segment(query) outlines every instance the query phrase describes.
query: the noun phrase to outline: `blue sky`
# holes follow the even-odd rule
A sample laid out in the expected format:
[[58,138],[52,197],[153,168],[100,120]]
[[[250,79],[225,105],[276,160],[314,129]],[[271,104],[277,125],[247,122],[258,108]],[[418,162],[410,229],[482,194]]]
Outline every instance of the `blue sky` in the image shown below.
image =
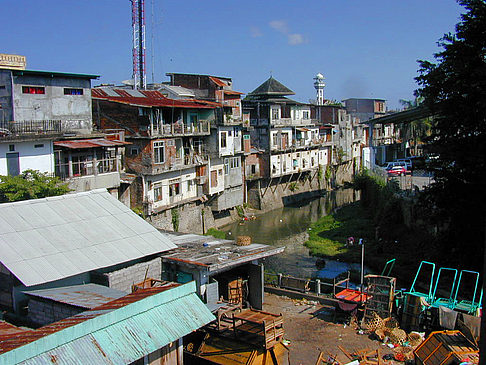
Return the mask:
[[[154,17],[152,22],[152,0],[146,0],[147,80],[152,81],[152,47],[153,51],[155,81],[166,81],[165,72],[197,73],[233,77],[235,90],[247,93],[253,90],[271,75],[296,92],[295,100],[306,102],[315,96],[312,79],[318,71],[326,77],[325,98],[339,100],[351,97],[387,98],[388,107],[399,107],[398,99],[412,99],[419,59],[431,59],[438,50],[437,41],[444,33],[453,31],[463,9],[453,0],[265,0],[261,1],[209,0],[153,0]],[[29,0],[3,0],[0,16],[3,34],[0,52],[26,55],[29,69],[99,74],[102,78],[94,83],[118,83],[131,77],[131,5],[129,0]]]

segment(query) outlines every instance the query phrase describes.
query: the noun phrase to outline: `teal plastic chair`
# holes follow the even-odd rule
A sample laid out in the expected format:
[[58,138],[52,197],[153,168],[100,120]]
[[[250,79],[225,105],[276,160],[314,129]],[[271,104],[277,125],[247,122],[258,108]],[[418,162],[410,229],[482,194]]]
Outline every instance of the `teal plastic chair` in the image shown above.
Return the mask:
[[[479,283],[480,274],[478,272],[466,270],[461,270],[456,288],[454,299],[455,309],[471,314],[475,314],[476,310],[481,307],[482,294],[481,292],[480,299],[477,303],[476,300],[476,296]],[[468,300],[466,299],[458,301],[458,296],[464,274],[471,274],[473,278],[474,282],[474,292],[473,290],[472,300]]]
[[[431,303],[433,298],[432,293],[433,295],[433,289],[435,270],[435,263],[430,262],[426,261],[421,261],[413,282],[411,286],[409,291],[404,293],[411,295],[424,298],[427,302],[427,303]],[[421,271],[423,266],[424,266],[428,264],[431,268],[431,273],[428,287],[428,291],[427,293],[423,293],[416,290],[415,287],[416,283]]]
[[[441,267],[438,272],[432,297],[432,301],[431,305],[434,307],[444,306],[454,310],[455,305],[455,301],[453,297],[455,288],[458,271],[457,269]],[[448,271],[453,273],[454,277],[452,283],[450,287],[449,296],[448,298],[437,297],[437,290],[440,281],[441,275],[443,271]]]
[[392,259],[388,261],[387,261],[385,265],[381,274],[381,276],[387,276],[389,277],[392,270],[395,264],[396,260],[397,259]]

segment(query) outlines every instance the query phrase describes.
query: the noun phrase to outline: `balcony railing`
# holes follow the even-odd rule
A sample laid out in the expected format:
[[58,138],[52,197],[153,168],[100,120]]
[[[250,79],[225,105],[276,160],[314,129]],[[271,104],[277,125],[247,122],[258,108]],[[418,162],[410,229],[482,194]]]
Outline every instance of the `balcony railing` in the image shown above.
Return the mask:
[[311,147],[318,146],[324,144],[328,144],[326,140],[323,138],[316,138],[312,140],[306,140],[302,139],[300,140],[294,139],[291,144],[287,144],[284,148],[282,143],[281,142],[276,145],[272,145],[272,150],[285,150],[297,148]]
[[61,120],[41,120],[39,121],[18,121],[0,122],[0,127],[4,135],[35,134],[54,134],[64,132],[62,125]]
[[318,121],[315,119],[302,119],[282,118],[278,118],[280,119],[275,119],[271,120],[271,124],[273,125],[282,126],[300,126],[304,125],[309,126],[313,125]]
[[73,161],[69,163],[55,163],[55,175],[59,177],[63,180],[68,180],[74,178],[86,176],[91,176],[119,171],[118,166],[118,158],[116,157],[102,159],[78,161]]
[[154,128],[153,133],[154,135],[169,136],[187,135],[202,134],[210,134],[210,122],[205,120],[206,121],[200,121],[197,123],[192,123],[188,124],[175,122],[177,123],[167,124],[161,125],[161,128]]

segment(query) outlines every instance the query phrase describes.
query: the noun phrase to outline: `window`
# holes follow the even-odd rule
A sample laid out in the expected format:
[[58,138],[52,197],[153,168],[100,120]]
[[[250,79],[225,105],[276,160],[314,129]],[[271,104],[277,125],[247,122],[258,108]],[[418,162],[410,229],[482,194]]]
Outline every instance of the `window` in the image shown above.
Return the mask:
[[45,88],[43,87],[25,86],[22,86],[22,93],[27,94],[45,94]]
[[309,111],[303,111],[303,119],[308,119],[310,118],[310,114]]
[[35,143],[34,148],[43,148],[44,146],[44,144],[36,144]]
[[169,180],[169,196],[172,197],[173,197],[180,194],[180,182],[177,178],[176,180]]
[[240,161],[239,157],[234,157],[230,159],[230,165],[231,169],[235,169],[240,167]]
[[218,172],[218,176],[222,176],[223,174],[223,169],[219,169]]
[[230,167],[229,163],[229,159],[227,158],[225,158],[224,161],[224,171],[225,175],[228,175],[229,173]]
[[14,144],[10,144],[9,146],[9,150],[10,152],[15,151],[15,145]]
[[220,132],[220,148],[226,148],[227,146],[227,133],[226,131],[222,132],[224,131]]
[[130,155],[137,155],[139,153],[139,149],[136,147],[132,148],[130,150]]
[[64,95],[83,95],[83,89],[71,88],[64,88]]
[[279,118],[279,109],[272,109],[272,120],[280,119]]
[[165,162],[165,145],[164,141],[153,142],[154,156],[154,163],[157,164],[161,164]]
[[6,89],[6,85],[0,85],[0,90],[5,90]]
[[162,199],[162,186],[160,185],[158,185],[154,187],[154,201],[161,201]]

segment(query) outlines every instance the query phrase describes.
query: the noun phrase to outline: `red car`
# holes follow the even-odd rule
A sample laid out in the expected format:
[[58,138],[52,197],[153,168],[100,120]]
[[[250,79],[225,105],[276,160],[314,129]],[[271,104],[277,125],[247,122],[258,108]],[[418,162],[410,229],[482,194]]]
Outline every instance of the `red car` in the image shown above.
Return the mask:
[[386,170],[389,177],[390,176],[399,176],[406,175],[407,171],[405,167],[403,166],[393,166]]

